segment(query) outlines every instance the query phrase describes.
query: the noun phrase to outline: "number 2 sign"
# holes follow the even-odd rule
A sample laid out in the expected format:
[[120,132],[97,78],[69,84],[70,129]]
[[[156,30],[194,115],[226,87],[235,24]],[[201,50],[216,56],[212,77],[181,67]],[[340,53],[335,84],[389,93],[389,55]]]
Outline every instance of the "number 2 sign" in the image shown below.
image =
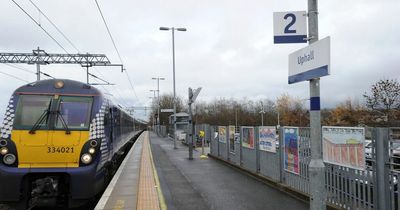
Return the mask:
[[274,30],[274,44],[293,43],[307,43],[307,38],[306,15],[306,11],[295,11],[291,12],[273,12]]

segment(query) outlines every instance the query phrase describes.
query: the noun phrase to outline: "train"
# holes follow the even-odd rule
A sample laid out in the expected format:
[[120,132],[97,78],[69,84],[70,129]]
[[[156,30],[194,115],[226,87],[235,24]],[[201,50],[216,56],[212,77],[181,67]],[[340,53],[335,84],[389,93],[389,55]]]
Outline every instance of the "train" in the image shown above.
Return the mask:
[[108,97],[95,87],[81,82],[65,79],[50,79],[33,82],[20,87],[14,91],[9,101],[3,122],[0,127],[0,203],[9,205],[16,209],[27,209],[35,207],[42,207],[69,208],[82,206],[103,191],[117,168],[117,163],[121,156],[126,153],[133,138],[146,128],[145,123],[134,119],[118,105],[112,102]]

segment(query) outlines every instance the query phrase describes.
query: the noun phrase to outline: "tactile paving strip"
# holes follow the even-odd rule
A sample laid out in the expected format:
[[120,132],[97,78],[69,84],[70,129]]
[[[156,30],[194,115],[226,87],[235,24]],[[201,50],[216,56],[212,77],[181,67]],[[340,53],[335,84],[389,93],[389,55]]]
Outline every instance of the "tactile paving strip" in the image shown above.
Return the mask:
[[149,136],[147,131],[143,142],[140,174],[139,189],[137,207],[138,210],[160,210],[160,204],[158,196],[157,187],[154,174],[153,167],[153,162],[151,158],[150,149]]

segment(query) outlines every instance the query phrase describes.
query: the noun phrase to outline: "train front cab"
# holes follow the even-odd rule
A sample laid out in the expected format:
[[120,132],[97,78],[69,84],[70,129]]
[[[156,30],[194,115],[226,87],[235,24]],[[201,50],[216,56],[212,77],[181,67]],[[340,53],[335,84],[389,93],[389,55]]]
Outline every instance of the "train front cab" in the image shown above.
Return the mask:
[[[28,195],[39,195],[50,198],[54,194],[57,199],[67,199],[71,201],[78,201],[92,198],[101,189],[103,181],[102,172],[98,170],[98,165],[102,155],[100,149],[101,139],[91,138],[97,136],[90,133],[89,127],[93,117],[100,110],[99,97],[91,96],[49,95],[15,94],[8,105],[0,140],[1,159],[0,168],[0,202],[22,202],[27,199]],[[52,203],[55,199],[40,199],[44,202]],[[56,197],[59,195],[68,195],[70,198]],[[37,202],[30,197],[30,202]]]

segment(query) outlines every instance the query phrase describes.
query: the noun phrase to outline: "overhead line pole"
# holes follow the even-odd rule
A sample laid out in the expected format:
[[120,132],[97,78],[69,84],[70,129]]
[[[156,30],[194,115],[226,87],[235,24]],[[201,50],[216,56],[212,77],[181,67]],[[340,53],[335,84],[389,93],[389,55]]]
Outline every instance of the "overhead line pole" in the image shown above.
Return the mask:
[[[326,209],[326,200],[325,177],[325,168],[322,155],[322,131],[321,124],[320,101],[320,78],[310,79],[310,121],[311,153],[311,160],[309,164],[310,186],[310,210],[322,210]],[[317,0],[308,0],[308,33],[309,45],[319,40],[318,39],[318,13]]]

